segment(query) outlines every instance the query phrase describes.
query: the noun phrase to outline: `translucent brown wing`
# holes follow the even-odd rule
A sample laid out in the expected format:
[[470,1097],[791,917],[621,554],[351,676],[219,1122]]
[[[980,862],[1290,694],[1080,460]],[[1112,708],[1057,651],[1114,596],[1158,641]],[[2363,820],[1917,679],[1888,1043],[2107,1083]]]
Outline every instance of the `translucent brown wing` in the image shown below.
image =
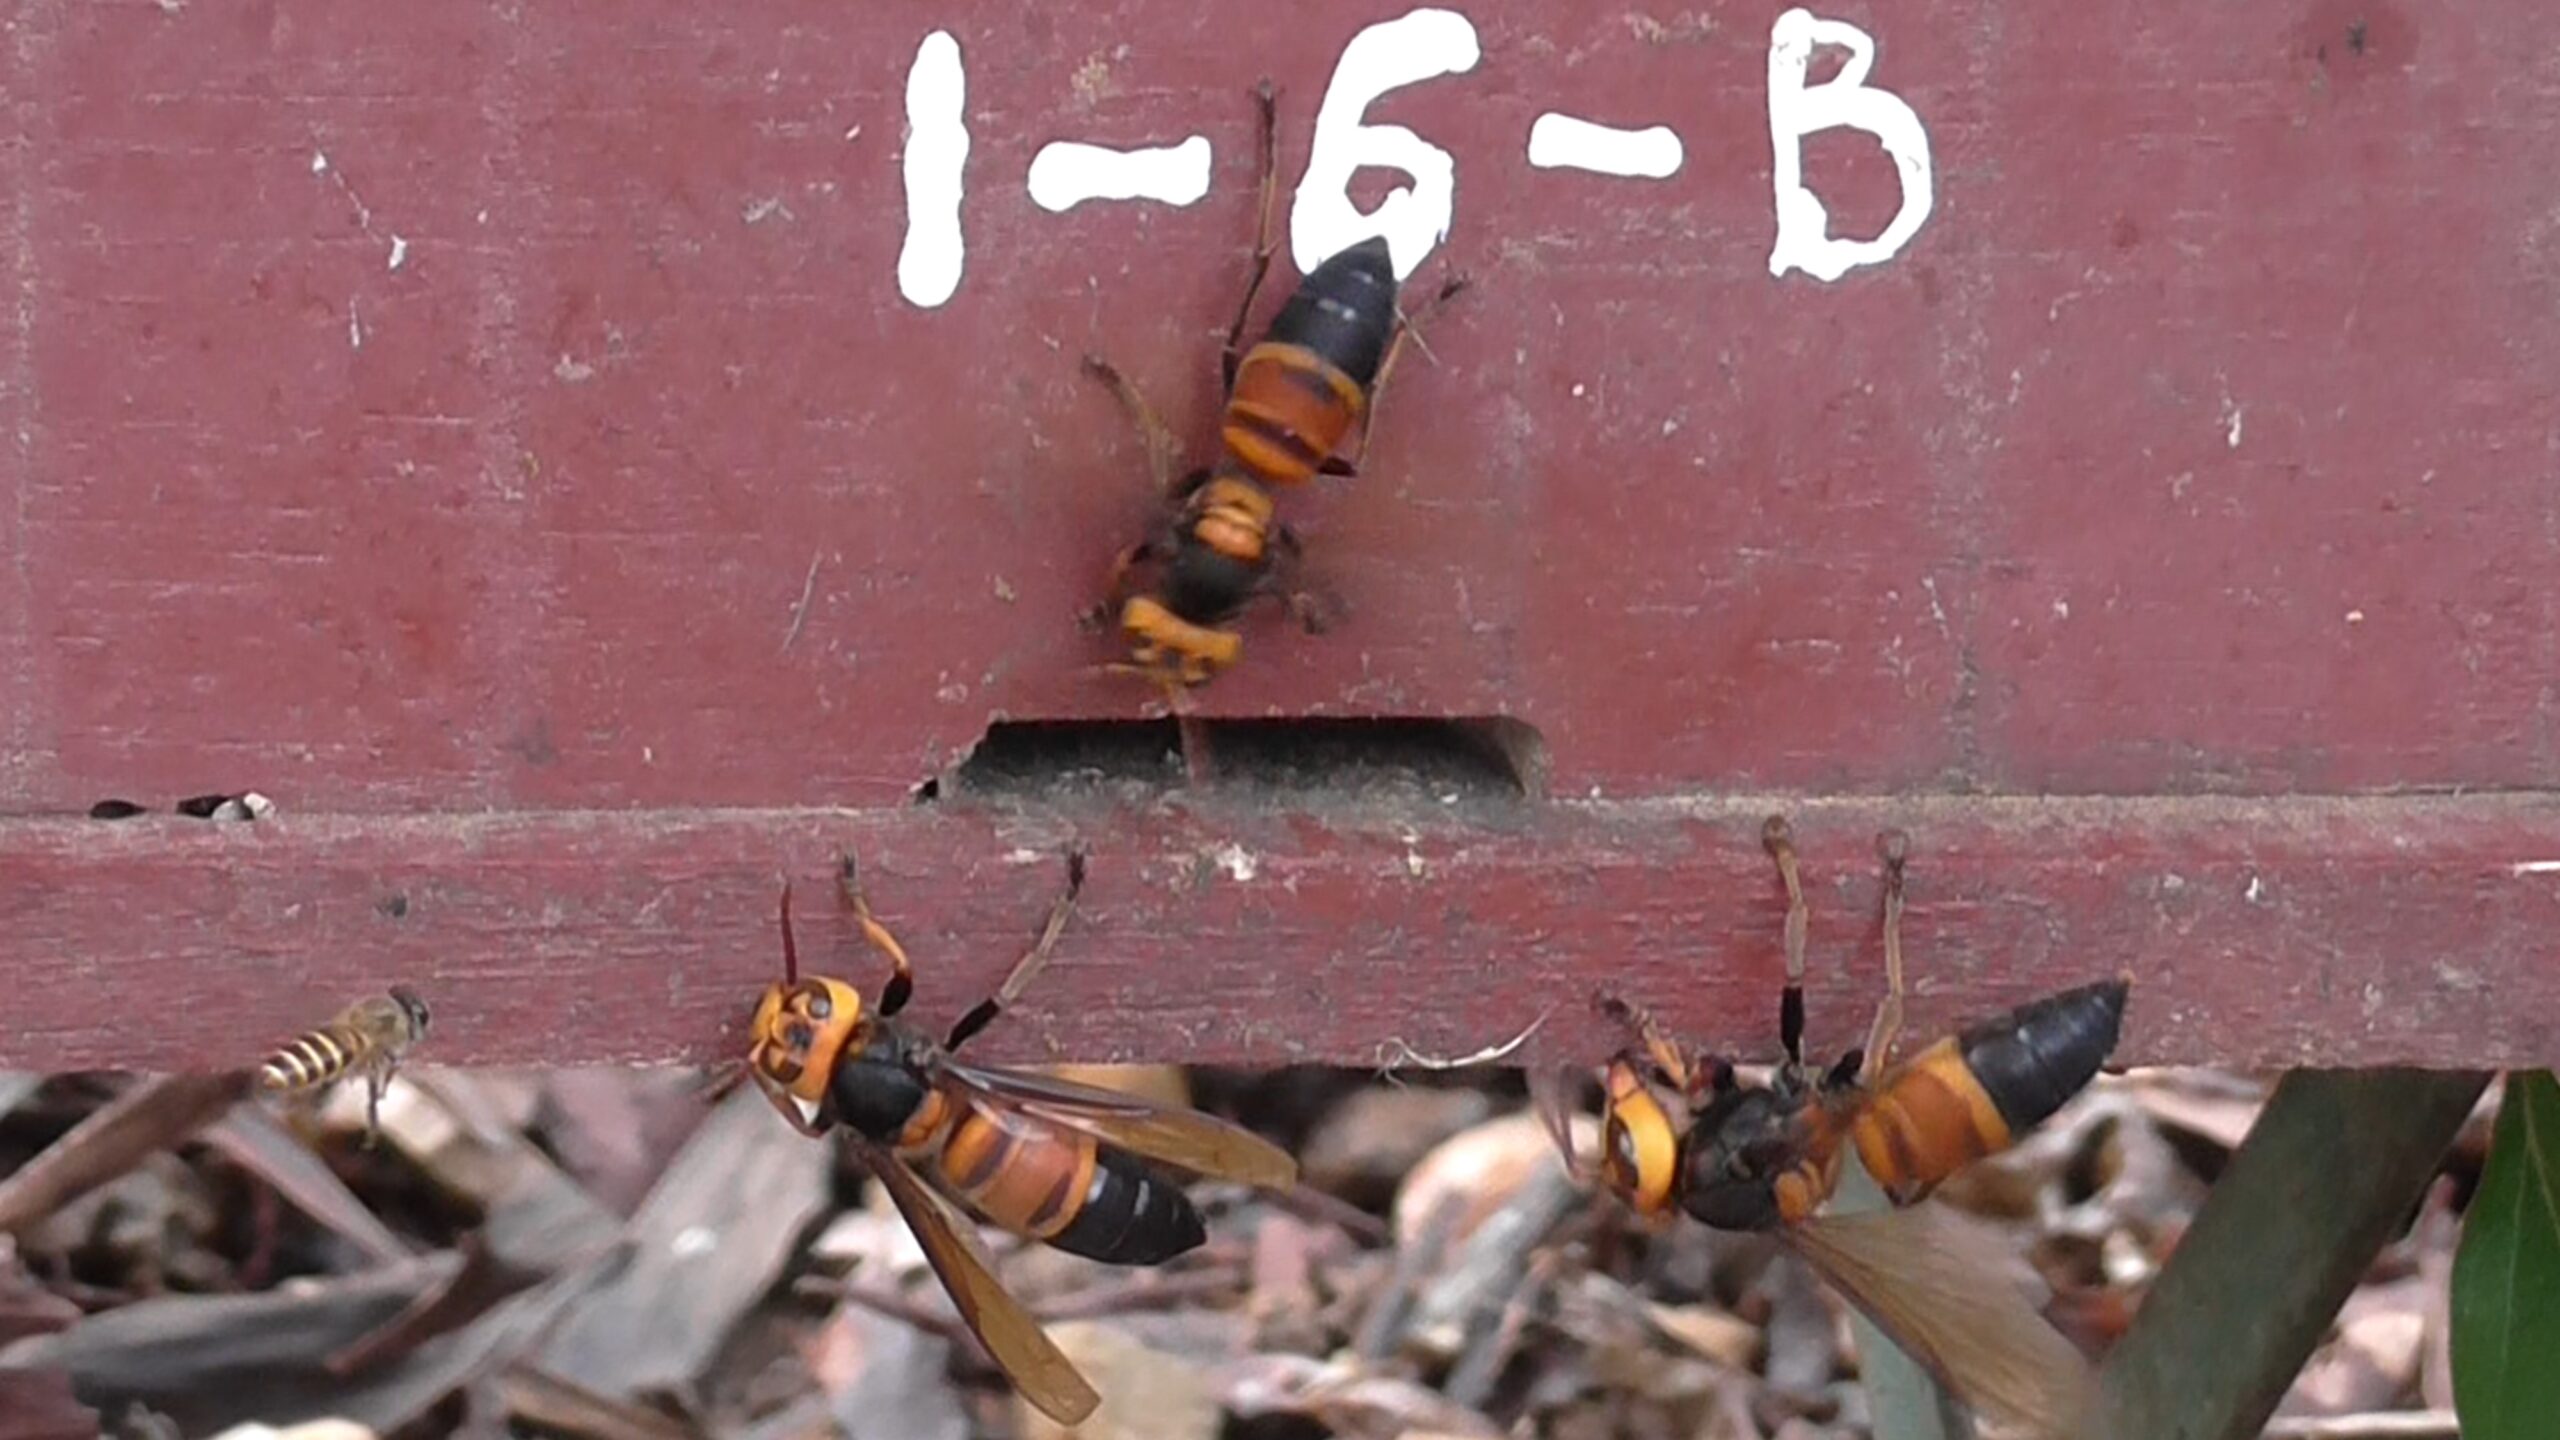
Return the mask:
[[995,1103],[1078,1129],[1127,1150],[1203,1175],[1273,1188],[1286,1188],[1297,1183],[1298,1164],[1286,1151],[1245,1129],[1204,1114],[1090,1086],[1021,1071],[981,1068],[944,1060],[938,1070],[944,1078],[989,1097]]
[[1061,1425],[1076,1426],[1098,1408],[1099,1395],[1029,1313],[1000,1284],[970,1222],[952,1210],[894,1155],[869,1141],[855,1141],[856,1149],[893,1200],[966,1323],[1026,1400]]
[[1581,1071],[1568,1067],[1529,1067],[1524,1076],[1532,1111],[1537,1115],[1568,1171],[1579,1183],[1589,1184],[1595,1178],[1588,1160],[1575,1145],[1572,1121],[1579,1111],[1579,1086],[1584,1077]]
[[2048,1440],[2077,1438],[2094,1381],[2087,1360],[2029,1302],[2010,1277],[2019,1264],[1987,1236],[1933,1204],[1902,1209],[1815,1218],[1782,1232],[1820,1273],[1954,1395],[1979,1412],[2009,1420]]
[[354,1030],[379,1049],[394,1050],[409,1038],[409,1021],[407,1012],[389,996],[370,996],[346,1006],[336,1018],[337,1023]]

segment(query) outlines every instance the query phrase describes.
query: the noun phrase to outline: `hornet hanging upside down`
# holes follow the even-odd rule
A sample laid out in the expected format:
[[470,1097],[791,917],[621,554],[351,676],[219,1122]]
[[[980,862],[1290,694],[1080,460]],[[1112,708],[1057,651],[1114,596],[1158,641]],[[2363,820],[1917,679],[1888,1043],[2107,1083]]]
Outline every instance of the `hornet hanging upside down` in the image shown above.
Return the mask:
[[[1780,1036],[1784,1058],[1769,1086],[1742,1085],[1728,1061],[1682,1053],[1637,1009],[1612,1000],[1605,1007],[1636,1027],[1642,1039],[1606,1068],[1597,1181],[1648,1220],[1682,1212],[1716,1229],[1775,1232],[1958,1397],[2055,1437],[2074,1435],[2091,1383],[2083,1357],[2016,1291],[1997,1283],[2005,1258],[1936,1207],[1917,1204],[1961,1167],[2011,1146],[2093,1080],[2117,1043],[2130,981],[2120,978],[2071,989],[1976,1023],[1896,1064],[1904,992],[1900,937],[1906,840],[1897,830],[1879,837],[1885,868],[1884,949],[1888,987],[1865,1044],[1817,1075],[1805,1067],[1803,979],[1807,912],[1788,825],[1772,816],[1763,832],[1788,894]],[[1896,1208],[1882,1213],[1832,1216],[1817,1213],[1837,1188],[1849,1148]],[[1572,1162],[1563,1095],[1549,1080],[1539,1105]],[[1692,1118],[1683,1126],[1649,1081],[1643,1060],[1678,1093]]]
[[1190,1196],[1147,1162],[1160,1161],[1200,1174],[1279,1188],[1296,1183],[1294,1159],[1250,1132],[1195,1112],[1020,1071],[963,1064],[955,1053],[998,1016],[1045,963],[1083,887],[1084,856],[1072,852],[1066,892],[1054,905],[1043,931],[996,993],[964,1014],[940,1044],[896,1018],[912,994],[911,964],[898,940],[871,915],[851,855],[842,861],[842,890],[866,939],[892,966],[873,1012],[843,979],[799,976],[787,884],[780,903],[785,977],[765,990],[754,1013],[747,1072],[786,1122],[812,1137],[840,1127],[902,1214],[965,1321],[1029,1401],[1061,1424],[1078,1424],[1099,1404],[1095,1391],[1034,1320],[1001,1286],[957,1206],[1029,1239],[1102,1262],[1123,1265],[1158,1265],[1203,1243],[1205,1226]]

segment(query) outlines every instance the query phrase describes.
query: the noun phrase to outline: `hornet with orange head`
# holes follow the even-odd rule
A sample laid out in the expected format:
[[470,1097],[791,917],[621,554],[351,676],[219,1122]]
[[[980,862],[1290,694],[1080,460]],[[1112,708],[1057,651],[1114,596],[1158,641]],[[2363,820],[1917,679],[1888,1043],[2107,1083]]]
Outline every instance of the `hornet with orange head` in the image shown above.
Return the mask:
[[[1984,1020],[1895,1063],[1904,995],[1900,935],[1907,840],[1896,830],[1879,837],[1885,872],[1884,949],[1888,988],[1865,1043],[1819,1074],[1806,1069],[1802,1048],[1807,912],[1789,826],[1772,816],[1762,834],[1788,894],[1780,1036],[1783,1057],[1769,1085],[1744,1085],[1729,1061],[1681,1052],[1637,1009],[1611,1000],[1606,1007],[1638,1029],[1642,1044],[1618,1055],[1605,1070],[1597,1181],[1642,1216],[1658,1222],[1680,1212],[1717,1229],[1777,1233],[1958,1396],[2055,1437],[2071,1434],[2090,1393],[2086,1361],[2019,1293],[1991,1279],[2009,1265],[2004,1255],[1935,1206],[1918,1204],[1964,1165],[2007,1148],[2091,1083],[2116,1046],[2130,984],[2123,978],[2077,987]],[[1894,1208],[1871,1214],[1823,1215],[1851,1148]],[[1539,1101],[1569,1158],[1573,1155],[1559,1092],[1547,1085]],[[1643,1061],[1677,1093],[1677,1115],[1646,1074]]]
[[912,994],[912,967],[899,941],[870,913],[852,856],[842,862],[842,889],[864,937],[892,967],[874,1008],[846,980],[800,976],[786,884],[780,906],[785,977],[765,990],[753,1015],[747,1073],[791,1126],[810,1136],[841,1132],[894,1201],[964,1319],[1026,1398],[1061,1424],[1078,1424],[1099,1404],[1095,1391],[1028,1313],[1001,1286],[961,1209],[1033,1241],[1113,1265],[1158,1265],[1203,1243],[1206,1228],[1191,1198],[1150,1160],[1203,1175],[1280,1188],[1296,1183],[1294,1159],[1252,1133],[1202,1114],[1022,1071],[963,1064],[955,1053],[1001,1013],[1046,961],[1084,884],[1084,856],[1071,851],[1067,890],[997,993],[966,1012],[940,1043],[897,1018]]
[[[1272,228],[1276,175],[1276,103],[1267,80],[1257,90],[1261,122],[1260,226],[1251,279],[1222,349],[1223,408],[1217,459],[1175,478],[1179,445],[1131,381],[1107,361],[1088,355],[1085,367],[1112,389],[1139,430],[1167,511],[1151,533],[1117,557],[1098,616],[1116,616],[1132,658],[1124,668],[1151,676],[1174,697],[1235,664],[1243,638],[1227,626],[1257,599],[1277,596],[1311,634],[1324,628],[1324,606],[1295,582],[1302,551],[1296,535],[1276,518],[1275,492],[1302,485],[1319,473],[1350,476],[1356,467],[1336,453],[1358,425],[1361,455],[1367,453],[1379,393],[1411,326],[1398,307],[1399,286],[1386,239],[1373,237],[1325,259],[1300,285],[1257,344],[1240,351],[1240,339],[1276,248]],[[1452,278],[1433,303],[1447,300],[1467,282]]]

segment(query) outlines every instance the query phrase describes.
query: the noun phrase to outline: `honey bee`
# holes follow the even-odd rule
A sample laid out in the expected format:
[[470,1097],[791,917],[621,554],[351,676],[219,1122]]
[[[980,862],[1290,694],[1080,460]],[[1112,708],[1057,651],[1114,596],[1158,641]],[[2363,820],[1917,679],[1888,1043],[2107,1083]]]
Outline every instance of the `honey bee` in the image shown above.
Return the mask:
[[786,1121],[807,1136],[839,1131],[888,1192],[971,1330],[1028,1401],[1061,1424],[1078,1424],[1098,1406],[1099,1396],[1023,1307],[1001,1287],[963,1211],[1035,1241],[1108,1264],[1158,1265],[1203,1243],[1206,1227],[1188,1195],[1147,1162],[1154,1159],[1199,1174],[1276,1187],[1294,1185],[1298,1168],[1290,1155],[1249,1132],[1207,1116],[1136,1097],[1014,1070],[963,1064],[955,1053],[994,1020],[1045,963],[1083,887],[1084,856],[1070,852],[1068,884],[1041,933],[997,991],[963,1015],[940,1043],[896,1018],[912,994],[912,965],[898,940],[870,913],[852,855],[842,861],[840,889],[867,941],[892,968],[872,1011],[848,981],[799,975],[787,882],[780,901],[784,978],[764,991],[753,1015],[747,1073]]
[[[1606,1068],[1597,1182],[1649,1221],[1682,1213],[1718,1229],[1776,1233],[1958,1398],[2058,1438],[2081,1420],[2092,1386],[2086,1360],[2020,1293],[1995,1281],[2008,1261],[1974,1231],[1921,1200],[1965,1164],[2005,1149],[2086,1087],[2118,1042],[2130,979],[2119,977],[2037,1000],[1967,1027],[1896,1064],[1904,996],[1900,936],[1907,840],[1898,830],[1884,833],[1886,994],[1863,1045],[1817,1076],[1806,1068],[1802,1052],[1804,955],[1807,915],[1791,834],[1783,817],[1771,817],[1762,834],[1788,894],[1780,1033],[1783,1059],[1769,1085],[1742,1085],[1728,1061],[1683,1053],[1636,1007],[1607,1002],[1642,1038]],[[1823,1215],[1851,1148],[1894,1208],[1871,1214]],[[1541,1088],[1540,1108],[1575,1165],[1559,1089]],[[1651,1082],[1642,1059],[1676,1091],[1691,1118],[1684,1126]]]
[[378,1133],[378,1104],[403,1057],[426,1036],[430,1021],[430,1009],[418,995],[402,986],[391,986],[386,994],[368,996],[348,1006],[324,1026],[311,1030],[271,1052],[258,1071],[258,1088],[273,1093],[306,1092],[330,1084],[353,1070],[363,1073],[368,1087],[366,1146],[374,1145]]

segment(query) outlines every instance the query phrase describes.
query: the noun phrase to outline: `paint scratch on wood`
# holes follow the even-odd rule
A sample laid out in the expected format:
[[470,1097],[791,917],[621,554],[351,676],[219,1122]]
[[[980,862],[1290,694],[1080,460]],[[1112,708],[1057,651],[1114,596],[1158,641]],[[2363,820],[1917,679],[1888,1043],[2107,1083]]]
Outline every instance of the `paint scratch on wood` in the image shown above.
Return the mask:
[[779,649],[786,652],[796,640],[803,627],[812,602],[815,578],[822,564],[824,551],[814,552],[806,573],[802,589],[794,606],[786,632]]

